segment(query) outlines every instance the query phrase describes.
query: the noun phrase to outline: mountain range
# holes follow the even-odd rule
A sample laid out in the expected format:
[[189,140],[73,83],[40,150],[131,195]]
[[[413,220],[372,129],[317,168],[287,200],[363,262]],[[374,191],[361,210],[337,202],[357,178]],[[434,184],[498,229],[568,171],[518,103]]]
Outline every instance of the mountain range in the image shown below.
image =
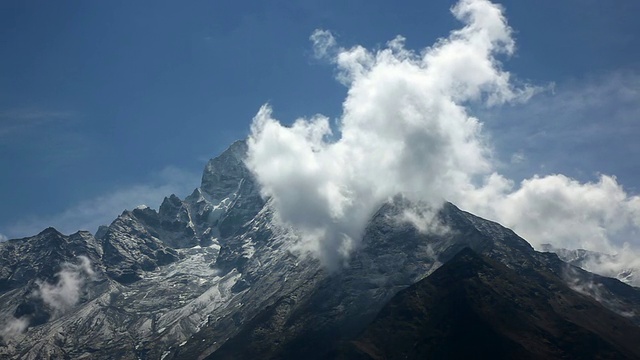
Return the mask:
[[95,235],[85,231],[65,236],[51,227],[32,237],[0,242],[0,357],[23,359],[357,359],[460,358],[476,357],[537,359],[560,358],[640,358],[640,289],[621,281],[588,272],[562,252],[538,252],[514,232],[498,224],[476,216],[447,203],[437,210],[436,227],[424,233],[401,217],[405,210],[419,206],[398,195],[384,204],[372,216],[364,232],[360,247],[352,254],[346,266],[337,270],[326,269],[315,257],[301,255],[296,248],[296,233],[276,224],[270,199],[262,199],[257,181],[244,164],[247,142],[239,140],[205,166],[200,187],[183,200],[174,195],[166,197],[157,211],[145,206],[125,211],[108,226],[100,227]]

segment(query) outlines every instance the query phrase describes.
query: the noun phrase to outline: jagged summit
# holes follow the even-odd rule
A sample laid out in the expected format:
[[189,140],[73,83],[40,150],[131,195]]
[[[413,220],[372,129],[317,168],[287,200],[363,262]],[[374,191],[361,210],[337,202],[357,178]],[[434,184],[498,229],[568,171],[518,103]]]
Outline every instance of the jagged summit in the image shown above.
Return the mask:
[[53,227],[48,227],[39,233],[38,232],[38,236],[56,235],[63,236],[61,235],[63,234]]
[[220,155],[210,160],[205,167],[202,178],[200,189],[214,200],[220,201],[228,194],[234,191],[241,179],[246,179],[250,177],[250,173],[244,165],[244,161],[248,149],[246,140],[238,140]]

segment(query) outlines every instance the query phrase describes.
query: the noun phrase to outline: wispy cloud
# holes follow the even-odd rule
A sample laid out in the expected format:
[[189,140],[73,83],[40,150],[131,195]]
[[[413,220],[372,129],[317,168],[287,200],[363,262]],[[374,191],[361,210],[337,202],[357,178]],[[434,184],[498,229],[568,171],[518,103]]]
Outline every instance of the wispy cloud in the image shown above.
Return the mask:
[[[562,173],[585,179],[594,177],[593,169],[608,173],[616,173],[623,180],[636,174],[636,160],[640,155],[640,150],[636,137],[640,130],[640,80],[640,70],[623,69],[557,84],[555,91],[540,94],[527,103],[479,112],[478,116],[485,120],[485,127],[491,135],[494,144],[505,165],[502,170],[508,174],[520,179],[528,177],[535,173]],[[512,163],[509,158],[516,153],[526,154],[527,163]]]
[[[81,298],[86,283],[99,279],[98,276],[92,267],[91,261],[85,256],[77,256],[77,263],[65,262],[61,264],[61,269],[56,275],[57,280],[55,284],[50,283],[37,279],[36,282],[37,288],[29,295],[34,298],[38,298],[53,311],[54,316],[59,316],[65,313],[77,305]],[[19,318],[10,317],[0,329],[0,337],[6,341],[11,341],[20,337],[27,329],[29,325],[30,316],[23,316]]]
[[88,280],[94,280],[96,276],[89,259],[84,256],[78,256],[79,264],[67,263],[63,263],[61,271],[56,274],[58,280],[54,285],[43,281],[36,281],[38,288],[33,295],[42,299],[44,303],[54,310],[54,314],[59,315],[66,312],[78,303],[81,296],[83,287]]
[[70,111],[60,111],[46,110],[31,108],[24,108],[22,109],[15,109],[0,111],[0,137],[17,133],[52,122],[77,118],[77,113]]
[[29,324],[29,320],[25,317],[21,318],[10,318],[4,326],[0,330],[0,337],[6,341],[10,341],[20,336],[27,328]]
[[172,194],[184,196],[198,186],[200,176],[174,167],[167,167],[153,178],[157,179],[147,184],[135,184],[80,202],[57,214],[27,218],[15,224],[7,226],[5,232],[12,237],[30,236],[39,232],[47,227],[52,226],[64,233],[70,233],[80,230],[95,232],[100,225],[109,225],[124,209],[131,209],[142,204],[157,208],[165,196]]

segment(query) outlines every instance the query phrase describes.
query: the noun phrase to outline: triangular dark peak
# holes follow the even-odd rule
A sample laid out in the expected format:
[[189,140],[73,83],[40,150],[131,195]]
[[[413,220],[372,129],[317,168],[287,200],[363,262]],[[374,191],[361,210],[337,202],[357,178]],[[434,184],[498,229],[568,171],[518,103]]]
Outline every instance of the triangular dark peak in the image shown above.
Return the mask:
[[576,359],[609,358],[631,359],[640,357],[640,329],[628,320],[606,309],[597,302],[570,289],[559,279],[539,268],[529,274],[520,274],[499,263],[478,254],[466,247],[428,277],[399,293],[386,305],[362,336],[343,347],[347,358],[390,358],[456,358],[529,359],[572,358]]
[[53,227],[48,227],[42,231],[37,235],[40,236],[53,236],[51,235],[60,236],[64,236],[63,234]]
[[459,261],[478,263],[484,263],[484,260],[482,256],[478,254],[469,247],[465,247],[459,251],[450,261],[450,263],[453,263]]
[[[471,270],[476,271],[485,266],[490,266],[487,262],[489,259],[483,257],[467,246],[460,250],[453,258],[443,265],[444,269],[440,268],[435,271],[434,274],[438,272],[443,272],[448,269],[449,270],[462,266]],[[460,274],[466,276],[468,275]]]

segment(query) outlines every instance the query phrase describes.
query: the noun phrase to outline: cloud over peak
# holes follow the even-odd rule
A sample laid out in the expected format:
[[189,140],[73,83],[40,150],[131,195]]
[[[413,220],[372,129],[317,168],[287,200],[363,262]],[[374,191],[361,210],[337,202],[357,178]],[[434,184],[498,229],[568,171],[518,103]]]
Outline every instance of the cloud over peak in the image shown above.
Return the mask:
[[494,190],[483,198],[469,199],[466,205],[485,216],[501,221],[505,225],[511,227],[537,247],[547,243],[570,249],[583,249],[616,255],[622,248],[628,248],[640,234],[640,197],[629,195],[613,176],[601,175],[597,182],[582,183],[561,174],[542,177],[537,176],[523,181],[517,189],[507,179],[494,175],[493,184],[485,188]]
[[271,197],[278,221],[296,228],[301,234],[301,249],[317,254],[327,266],[335,266],[345,259],[358,242],[368,219],[381,204],[399,193],[413,200],[439,205],[446,199],[456,199],[460,192],[475,190],[474,179],[492,171],[490,149],[483,138],[481,122],[467,113],[465,103],[481,101],[490,105],[525,98],[531,95],[533,88],[516,88],[509,82],[510,74],[503,70],[495,55],[514,51],[511,31],[499,7],[487,1],[462,1],[452,9],[453,14],[466,25],[419,52],[405,48],[403,38],[399,36],[387,43],[385,48],[373,51],[360,46],[340,48],[331,33],[325,30],[316,30],[311,36],[316,56],[325,58],[338,68],[338,79],[349,88],[337,127],[336,141],[329,140],[333,131],[327,118],[321,115],[306,119],[299,119],[289,128],[273,118],[269,105],[263,106],[254,119],[251,131],[247,164],[257,177],[265,197]]
[[[398,36],[381,49],[371,50],[361,46],[341,47],[329,30],[316,30],[310,37],[316,57],[326,60],[337,68],[337,80],[349,88],[336,127],[323,115],[297,119],[292,126],[284,126],[274,117],[270,105],[264,105],[253,119],[246,163],[260,183],[263,197],[270,198],[277,222],[298,232],[300,252],[313,254],[330,268],[336,268],[347,261],[351,252],[357,247],[370,216],[384,203],[399,194],[417,203],[426,204],[429,215],[446,200],[476,214],[511,227],[536,247],[548,242],[559,248],[581,248],[614,254],[623,252],[637,254],[637,238],[640,233],[640,197],[628,194],[613,176],[601,175],[596,182],[582,183],[561,174],[536,176],[518,184],[497,172],[500,167],[480,120],[470,115],[469,106],[492,106],[510,102],[526,102],[542,88],[516,82],[499,60],[514,53],[515,43],[501,7],[485,0],[462,0],[452,8],[452,14],[465,25],[417,52],[405,47],[405,38]],[[614,268],[620,269],[637,264],[619,256]],[[512,162],[523,162],[524,156],[521,152]],[[544,94],[543,99],[553,98],[553,94]]]

